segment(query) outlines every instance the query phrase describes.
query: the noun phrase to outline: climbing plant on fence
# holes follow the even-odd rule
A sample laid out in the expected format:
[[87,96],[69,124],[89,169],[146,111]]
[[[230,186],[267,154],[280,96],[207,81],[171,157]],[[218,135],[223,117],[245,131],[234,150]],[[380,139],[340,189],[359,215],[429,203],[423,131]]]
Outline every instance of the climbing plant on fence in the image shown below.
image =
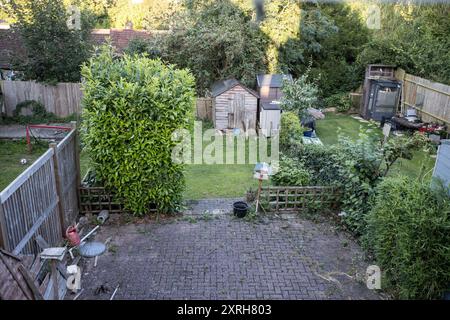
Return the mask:
[[178,70],[171,66],[164,65],[161,61],[141,57],[125,55],[121,58],[115,58],[110,47],[104,46],[82,69],[84,94],[83,101],[83,138],[95,168],[97,177],[101,180],[105,187],[112,189],[123,201],[126,208],[138,215],[148,213],[150,205],[155,205],[161,211],[171,211],[179,203],[184,186],[183,165],[171,162],[172,149],[177,142],[172,140],[172,134],[175,130],[188,127],[193,121],[195,101],[193,76],[187,70]]

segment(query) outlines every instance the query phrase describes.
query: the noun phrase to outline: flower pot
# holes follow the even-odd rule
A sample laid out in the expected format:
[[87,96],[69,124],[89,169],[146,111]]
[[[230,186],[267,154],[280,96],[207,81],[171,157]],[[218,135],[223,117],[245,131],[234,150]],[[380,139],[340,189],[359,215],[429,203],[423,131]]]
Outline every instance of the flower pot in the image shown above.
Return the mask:
[[233,203],[233,213],[236,217],[241,218],[245,217],[248,211],[249,207],[247,203],[240,201]]

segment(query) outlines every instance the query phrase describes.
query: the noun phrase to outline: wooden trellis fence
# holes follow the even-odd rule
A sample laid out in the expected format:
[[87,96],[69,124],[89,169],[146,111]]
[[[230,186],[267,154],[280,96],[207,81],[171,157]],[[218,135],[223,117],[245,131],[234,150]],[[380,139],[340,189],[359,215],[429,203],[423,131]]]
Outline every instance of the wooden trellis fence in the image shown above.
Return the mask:
[[338,203],[339,194],[338,190],[332,187],[316,186],[271,186],[262,188],[261,201],[262,205],[267,204],[271,210],[280,211],[301,211],[310,208],[314,204],[319,204],[322,206],[332,206]]

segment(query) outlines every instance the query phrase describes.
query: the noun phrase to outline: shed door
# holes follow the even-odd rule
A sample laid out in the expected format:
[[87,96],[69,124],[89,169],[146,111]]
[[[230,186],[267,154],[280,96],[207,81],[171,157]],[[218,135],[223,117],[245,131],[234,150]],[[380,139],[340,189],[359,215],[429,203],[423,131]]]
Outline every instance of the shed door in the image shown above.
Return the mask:
[[242,93],[238,93],[234,94],[233,99],[231,102],[228,118],[229,124],[228,123],[229,128],[242,128],[242,121],[246,120],[245,114],[246,116],[245,107],[245,95]]

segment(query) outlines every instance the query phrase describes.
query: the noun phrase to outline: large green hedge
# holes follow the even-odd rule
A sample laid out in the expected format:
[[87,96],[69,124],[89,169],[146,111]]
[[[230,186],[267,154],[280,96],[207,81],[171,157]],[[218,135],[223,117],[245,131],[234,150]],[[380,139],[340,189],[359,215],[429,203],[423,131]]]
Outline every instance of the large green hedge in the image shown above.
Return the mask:
[[164,65],[161,61],[142,57],[125,55],[121,58],[115,58],[110,48],[105,46],[82,68],[83,82],[83,118],[84,140],[94,164],[97,175],[105,186],[115,191],[123,200],[127,208],[136,214],[147,213],[150,205],[156,205],[160,211],[171,211],[179,203],[184,186],[183,165],[174,163],[171,158],[172,150],[176,142],[172,140],[172,133],[177,129],[189,127],[193,122],[195,101],[194,88],[195,82],[193,77],[187,70],[178,70],[171,66]]
[[376,261],[383,273],[382,284],[383,289],[390,289],[397,297],[407,299],[425,299],[442,297],[442,293],[450,288],[450,200],[444,190],[431,190],[428,182],[423,182],[402,177],[387,178],[378,186],[373,208],[368,215],[368,233],[365,237],[367,246],[374,251]]

